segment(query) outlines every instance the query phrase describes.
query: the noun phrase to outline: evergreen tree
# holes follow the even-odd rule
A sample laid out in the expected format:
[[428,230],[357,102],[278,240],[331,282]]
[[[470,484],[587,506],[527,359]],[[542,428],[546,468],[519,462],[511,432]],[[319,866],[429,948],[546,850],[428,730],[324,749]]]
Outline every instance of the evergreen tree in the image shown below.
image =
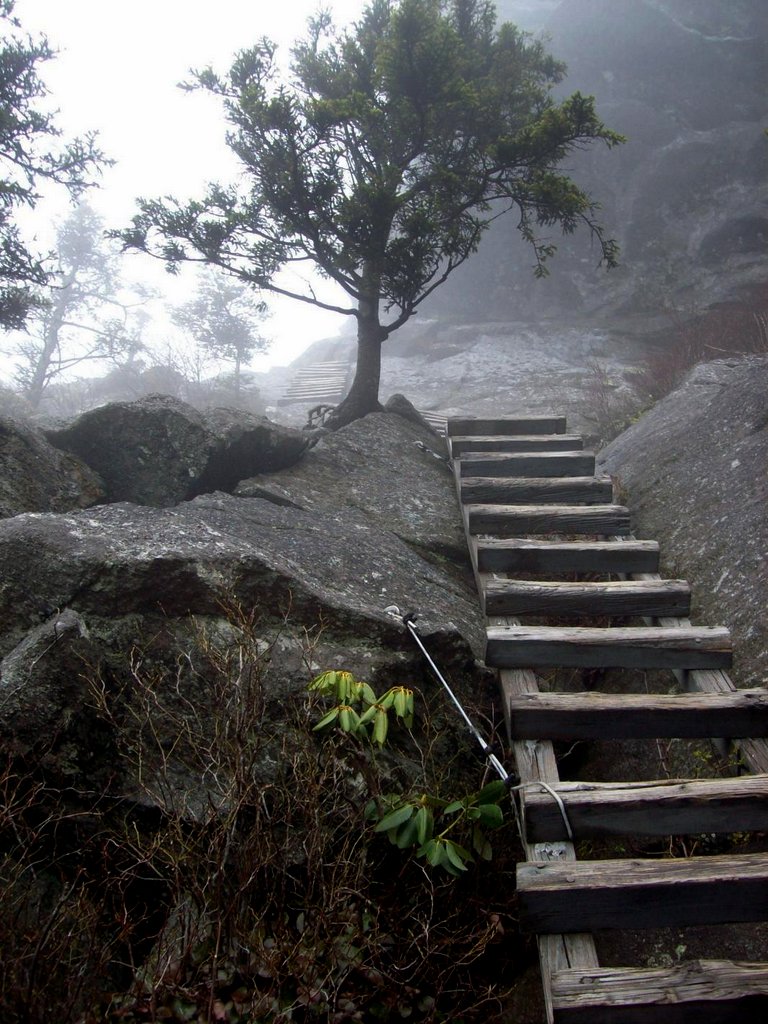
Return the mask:
[[73,197],[79,195],[88,185],[87,177],[104,162],[92,135],[63,144],[53,115],[40,109],[48,91],[39,76],[39,66],[54,57],[46,39],[33,40],[22,33],[18,20],[13,15],[15,0],[0,0],[0,126],[0,328],[11,329],[23,327],[30,309],[35,305],[37,289],[47,283],[50,274],[45,259],[27,246],[16,223],[17,214],[25,207],[32,207],[39,198],[38,189],[46,182],[62,185]]
[[[570,152],[598,140],[612,147],[622,139],[599,121],[591,98],[576,94],[557,104],[550,91],[564,76],[564,66],[509,22],[498,27],[491,0],[372,0],[354,27],[338,33],[325,13],[310,21],[308,37],[294,48],[291,74],[281,73],[273,44],[266,40],[237,55],[227,76],[201,70],[188,88],[202,88],[222,98],[231,128],[228,142],[242,163],[247,188],[212,186],[200,201],[142,201],[132,228],[120,233],[125,243],[166,260],[172,269],[185,260],[201,260],[226,270],[243,281],[357,319],[358,355],[354,385],[333,418],[337,426],[378,408],[381,346],[474,251],[491,220],[514,210],[519,229],[531,245],[535,273],[543,274],[556,246],[539,231],[556,225],[567,233],[584,224],[599,244],[602,261],[613,266],[617,249],[595,220],[597,204],[557,167]],[[290,283],[278,271],[310,263],[347,294],[341,303]]]

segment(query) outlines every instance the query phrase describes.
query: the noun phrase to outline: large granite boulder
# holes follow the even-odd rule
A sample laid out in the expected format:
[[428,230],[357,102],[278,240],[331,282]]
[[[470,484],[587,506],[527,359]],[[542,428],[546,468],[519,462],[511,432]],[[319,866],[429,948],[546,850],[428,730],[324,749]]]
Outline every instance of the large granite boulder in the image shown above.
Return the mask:
[[177,399],[163,395],[152,395],[137,401],[111,403],[89,411],[64,428],[48,431],[47,437],[57,447],[74,453],[100,474],[105,482],[109,502],[131,501],[157,507],[175,504],[192,496],[195,483],[206,470],[215,439],[198,411]]
[[204,414],[206,425],[216,439],[216,445],[210,455],[206,469],[196,486],[196,494],[219,490],[231,492],[240,480],[258,473],[275,471],[294,465],[306,451],[308,439],[303,431],[272,422],[265,417],[229,408],[216,408]]
[[165,395],[151,395],[133,402],[116,402],[91,410],[66,427],[48,432],[48,438],[57,447],[74,453],[99,473],[105,481],[108,500],[112,502],[128,501],[156,507],[170,506],[210,490],[232,488],[243,476],[288,465],[298,459],[306,446],[306,439],[301,433],[244,412],[223,409],[204,414],[178,399]]
[[427,425],[393,412],[371,414],[323,437],[298,464],[279,472],[252,477],[240,483],[235,493],[244,497],[256,497],[309,512],[334,515],[356,513],[362,522],[391,533],[430,558],[448,559],[459,565],[466,563],[466,545],[444,441]]
[[712,624],[723,623],[733,630],[735,647],[734,680],[743,687],[768,683],[768,626],[765,618],[768,590],[768,358],[757,356],[699,364],[680,386],[601,452],[599,462],[602,469],[618,478],[621,487],[627,491],[638,535],[660,540],[664,575],[688,578],[694,587],[693,618]]
[[[460,549],[460,522],[451,476],[441,459],[418,446],[425,438],[437,449],[439,438],[397,415],[379,414],[326,439],[317,448],[322,487],[343,491],[365,492],[366,501],[298,504],[212,492],[167,508],[118,502],[78,513],[25,515],[0,523],[0,734],[9,748],[45,767],[48,777],[89,789],[88,775],[109,777],[112,796],[194,816],[216,799],[216,781],[202,779],[181,736],[186,728],[201,736],[219,720],[222,678],[228,688],[233,659],[258,670],[266,753],[259,765],[267,784],[291,728],[290,717],[311,676],[325,669],[347,669],[381,691],[394,684],[416,685],[432,695],[449,720],[445,741],[455,749],[462,726],[444,706],[418,648],[389,607],[416,612],[424,640],[471,707],[481,697],[487,677],[475,662],[483,647],[484,627],[465,551]],[[326,463],[323,445],[337,455]],[[377,495],[387,508],[375,514]],[[453,549],[457,564],[445,557]]]
[[0,415],[0,517],[10,517],[26,512],[62,512],[89,506],[104,500],[105,494],[103,485],[96,473],[74,455],[59,450],[48,442],[42,432],[29,424],[5,415]]
[[222,603],[230,597],[256,610],[266,621],[279,622],[286,616],[299,625],[354,632],[377,642],[397,646],[402,631],[385,609],[391,605],[418,611],[425,634],[461,638],[467,650],[481,650],[480,621],[475,598],[468,583],[429,564],[394,535],[348,510],[324,512],[281,507],[270,501],[216,493],[165,510],[120,503],[68,515],[26,515],[0,523],[0,611],[3,624],[0,651],[7,653],[48,609],[73,608],[87,623],[131,616],[220,615]]

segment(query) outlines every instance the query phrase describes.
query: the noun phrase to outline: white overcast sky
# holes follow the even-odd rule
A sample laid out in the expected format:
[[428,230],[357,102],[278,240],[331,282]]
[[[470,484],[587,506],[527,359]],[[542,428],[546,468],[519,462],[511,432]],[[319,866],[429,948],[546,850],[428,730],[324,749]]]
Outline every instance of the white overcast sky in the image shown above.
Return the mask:
[[[292,41],[303,34],[307,17],[319,8],[316,0],[36,0],[17,0],[15,12],[26,32],[45,35],[59,56],[42,67],[41,74],[59,111],[57,122],[67,136],[98,130],[102,148],[117,164],[104,172],[101,189],[89,199],[110,226],[125,226],[134,210],[134,197],[172,194],[184,198],[199,194],[207,181],[233,177],[237,166],[224,141],[226,125],[217,100],[201,92],[185,93],[176,85],[189,77],[189,69],[210,65],[226,71],[235,52],[268,35],[287,52]],[[344,319],[286,300],[273,304],[274,314],[265,331],[275,338],[272,359],[280,363],[288,361],[310,341],[335,333]],[[340,25],[357,18],[364,7],[364,0],[325,0]]]

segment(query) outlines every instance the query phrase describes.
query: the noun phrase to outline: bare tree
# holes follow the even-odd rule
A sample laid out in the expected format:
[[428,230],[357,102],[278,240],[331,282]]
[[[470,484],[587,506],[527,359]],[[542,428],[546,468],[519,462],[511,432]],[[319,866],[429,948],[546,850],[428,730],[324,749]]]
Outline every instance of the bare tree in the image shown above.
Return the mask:
[[197,343],[199,352],[234,363],[234,389],[236,399],[240,398],[242,369],[255,353],[265,350],[270,342],[259,333],[258,326],[268,315],[267,304],[256,297],[253,289],[216,270],[210,269],[201,272],[199,288],[195,297],[175,309],[171,315],[176,324],[190,333]]
[[16,345],[17,362],[16,383],[33,407],[37,408],[49,383],[65,371],[85,362],[107,360],[116,365],[132,361],[141,348],[142,318],[136,313],[148,296],[138,294],[130,302],[119,297],[121,287],[117,270],[118,252],[104,239],[103,222],[86,203],[81,203],[60,226],[57,233],[57,267],[45,304],[29,315],[24,339]]

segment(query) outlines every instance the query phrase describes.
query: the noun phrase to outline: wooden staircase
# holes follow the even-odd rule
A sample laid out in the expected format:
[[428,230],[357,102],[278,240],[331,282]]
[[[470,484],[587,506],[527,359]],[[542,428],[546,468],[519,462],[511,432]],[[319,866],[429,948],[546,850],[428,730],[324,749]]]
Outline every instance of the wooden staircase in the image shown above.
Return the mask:
[[[768,964],[698,959],[669,968],[601,968],[592,931],[768,921],[768,853],[669,858],[577,860],[575,843],[582,839],[626,836],[641,837],[768,830],[768,690],[736,690],[730,680],[731,642],[727,628],[694,626],[689,622],[690,586],[683,580],[664,580],[658,575],[659,544],[632,538],[629,509],[613,502],[611,480],[595,476],[594,456],[567,430],[564,417],[449,419],[447,433],[470,552],[487,624],[486,664],[498,670],[506,723],[520,781],[519,811],[527,860],[516,870],[520,924],[537,935],[548,1024],[749,1024],[768,1019]],[[742,763],[750,774],[729,778],[608,783],[560,781],[554,741],[712,736],[736,740]],[[688,692],[672,694],[543,693],[534,669],[555,667],[671,670]],[[620,617],[621,625],[578,625],[595,617]],[[558,576],[589,575],[589,580],[558,580]],[[558,625],[537,624],[546,617],[557,617]],[[536,624],[522,624],[518,616],[536,617]]]

